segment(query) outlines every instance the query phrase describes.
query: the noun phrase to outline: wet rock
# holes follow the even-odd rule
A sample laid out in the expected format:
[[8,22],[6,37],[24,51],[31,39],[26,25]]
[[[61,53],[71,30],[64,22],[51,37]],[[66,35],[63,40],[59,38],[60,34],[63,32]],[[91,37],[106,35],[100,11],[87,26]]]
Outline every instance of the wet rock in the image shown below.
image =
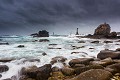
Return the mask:
[[104,69],[104,67],[100,65],[87,65],[89,66],[75,68],[75,72],[77,75],[83,72],[87,71],[91,69]]
[[9,43],[7,42],[4,42],[0,43],[0,45],[9,45]]
[[36,37],[49,37],[49,32],[45,31],[47,30],[41,30],[43,31],[39,31],[38,33],[31,34],[31,36]]
[[83,64],[75,64],[73,68],[84,67],[86,66]]
[[71,52],[71,54],[79,54],[81,52]]
[[20,48],[26,47],[23,45],[18,45],[19,49]]
[[109,43],[113,43],[113,41],[104,41],[104,43],[107,43],[105,44]]
[[51,78],[50,76],[48,80],[64,80],[64,74],[63,76],[62,72],[58,71],[59,72],[53,72],[51,76]]
[[93,41],[90,43],[99,43],[99,41]]
[[91,49],[96,49],[94,48],[88,48]]
[[45,53],[42,53],[43,56],[47,55],[47,53],[43,52]]
[[2,77],[1,73],[0,75],[0,79]]
[[61,48],[60,48],[48,47],[48,49],[63,49]]
[[5,58],[7,59],[0,59],[0,62],[9,62],[15,59],[11,59]]
[[68,59],[62,56],[57,56],[53,58],[52,59],[50,63],[53,64],[57,62],[62,62],[62,63],[66,61]]
[[94,35],[105,35],[105,36],[110,34],[111,28],[109,24],[103,23],[105,24],[100,24],[95,30]]
[[0,73],[5,72],[9,70],[9,67],[6,65],[0,65]]
[[49,44],[49,46],[55,46],[59,44],[57,44]]
[[109,72],[101,69],[92,69],[88,71],[86,71],[75,77],[71,79],[67,79],[70,80],[110,80],[112,76],[113,75]]
[[120,48],[117,48],[116,51],[120,51]]
[[113,64],[106,67],[107,68],[111,69],[111,70],[113,74],[116,73],[120,73],[120,63],[115,63],[117,64]]
[[47,39],[40,39],[39,42],[51,42]]
[[117,33],[116,32],[112,32],[106,37],[111,38],[116,38],[117,37]]
[[72,59],[69,63],[70,66],[73,67],[76,65],[74,64],[83,64],[88,65],[90,61],[93,61],[95,59],[91,58],[79,58],[77,59]]
[[112,64],[115,63],[111,58],[106,58],[106,59],[98,61],[91,61],[90,64],[93,65],[98,65],[107,66]]
[[26,59],[28,60],[24,60],[23,63],[28,62],[37,62],[35,61],[40,62],[40,59]]
[[53,67],[52,70],[52,72],[56,72],[60,71],[60,68],[56,67]]
[[21,74],[24,75],[29,76],[27,77],[32,78],[36,80],[47,80],[50,76],[51,70],[52,72],[51,65],[52,64],[47,64],[38,68],[35,66],[31,67],[26,69],[27,68],[24,68],[21,70]]
[[75,74],[75,70],[71,68],[67,67],[63,67],[61,70],[62,73],[67,76],[70,76]]
[[77,43],[85,43],[85,41],[80,41]]
[[98,52],[97,58],[104,59],[109,57],[113,59],[120,59],[120,51],[107,50],[102,50],[102,52],[101,50],[99,54]]

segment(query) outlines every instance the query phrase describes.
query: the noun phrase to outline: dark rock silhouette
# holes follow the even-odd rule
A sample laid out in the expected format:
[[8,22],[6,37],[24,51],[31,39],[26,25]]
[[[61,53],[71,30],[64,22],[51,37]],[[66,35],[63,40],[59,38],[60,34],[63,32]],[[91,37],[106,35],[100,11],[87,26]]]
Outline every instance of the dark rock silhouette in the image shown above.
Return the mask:
[[117,32],[111,32],[111,28],[109,24],[105,23],[104,24],[100,24],[95,30],[93,35],[90,34],[84,37],[97,39],[105,38],[112,39],[116,38],[120,38],[120,35],[119,37]]
[[76,35],[79,35],[78,30],[78,29],[77,27]]
[[105,36],[110,34],[111,28],[109,24],[104,23],[104,24],[99,25],[95,30],[94,35],[105,35]]
[[38,33],[31,34],[31,36],[36,37],[49,37],[49,32],[45,31],[47,30],[41,30],[43,31],[39,31]]

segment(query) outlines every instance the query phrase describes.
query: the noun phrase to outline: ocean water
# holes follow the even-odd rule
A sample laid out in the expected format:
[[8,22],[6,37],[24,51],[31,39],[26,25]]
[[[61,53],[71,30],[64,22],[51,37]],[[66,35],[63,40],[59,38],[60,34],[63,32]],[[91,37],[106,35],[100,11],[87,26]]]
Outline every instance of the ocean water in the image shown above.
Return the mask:
[[[66,65],[71,59],[80,58],[97,57],[97,55],[101,50],[108,49],[114,50],[120,46],[115,44],[120,44],[119,42],[115,42],[118,40],[109,40],[114,42],[109,44],[103,43],[106,39],[102,39],[98,41],[100,41],[100,43],[96,44],[90,42],[97,40],[97,39],[80,38],[74,37],[60,36],[54,37],[56,36],[51,36],[47,38],[42,37],[40,38],[34,38],[30,36],[21,36],[19,37],[1,37],[0,39],[0,43],[4,43],[7,42],[10,44],[8,45],[0,45],[0,59],[15,59],[10,62],[4,63],[1,62],[0,65],[7,65],[9,68],[10,69],[6,72],[0,73],[2,74],[2,78],[1,76],[0,80],[8,78],[12,78],[10,77],[15,76],[17,77],[17,80],[19,80],[19,76],[21,68],[23,67],[27,67],[35,65],[39,67],[45,64],[51,63],[50,62],[53,57],[59,56],[63,56],[67,58]],[[49,42],[40,42],[38,41],[34,42],[32,41],[39,40],[41,39],[47,39],[51,41]],[[53,65],[53,67],[55,66],[60,67],[60,68],[64,66],[60,63],[57,63]],[[40,60],[40,62],[36,61],[32,62],[28,61],[32,59],[36,59]],[[26,47],[20,48],[16,47],[19,45],[23,45]],[[85,41],[85,43],[77,43],[80,41]],[[41,54],[45,52],[47,55],[44,56]],[[50,48],[62,48],[60,49],[48,49]],[[79,52],[76,54],[70,54],[73,52]],[[58,44],[56,45],[48,45],[50,44]],[[89,49],[89,48],[93,48],[94,49]],[[77,48],[73,47],[76,46]]]

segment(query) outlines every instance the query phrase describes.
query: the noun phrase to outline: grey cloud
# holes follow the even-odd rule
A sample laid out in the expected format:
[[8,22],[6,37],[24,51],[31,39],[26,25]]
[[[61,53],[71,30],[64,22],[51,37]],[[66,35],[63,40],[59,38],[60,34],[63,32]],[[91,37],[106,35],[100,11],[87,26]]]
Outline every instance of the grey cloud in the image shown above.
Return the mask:
[[[74,24],[78,23],[81,24],[85,24],[89,26],[90,25],[85,23],[88,22],[96,22],[96,24],[103,21],[108,21],[113,20],[116,18],[120,17],[119,15],[120,13],[120,1],[118,0],[1,0],[0,3],[0,30],[6,30],[9,29],[14,30],[20,28],[18,29],[26,28],[31,30],[30,28],[34,29],[34,26],[40,26],[35,28],[38,29],[42,29],[45,27],[49,27],[46,29],[50,30],[54,28],[60,24],[64,23],[69,24]],[[69,28],[74,27],[69,25],[67,27]],[[59,26],[58,29],[59,31]],[[2,32],[4,31],[0,31]],[[63,25],[64,27],[64,24]]]

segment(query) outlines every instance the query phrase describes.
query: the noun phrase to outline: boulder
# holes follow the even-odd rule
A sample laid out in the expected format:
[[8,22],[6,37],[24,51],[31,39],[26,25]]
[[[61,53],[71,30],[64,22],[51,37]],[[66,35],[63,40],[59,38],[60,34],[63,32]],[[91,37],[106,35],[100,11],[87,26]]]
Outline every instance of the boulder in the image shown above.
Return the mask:
[[43,52],[42,54],[43,56],[47,55],[47,53]]
[[45,31],[47,30],[43,30],[38,32],[38,37],[49,37],[49,32]]
[[109,72],[101,69],[92,69],[87,71],[86,71],[75,77],[71,79],[67,79],[70,80],[110,80],[112,76],[113,75]]
[[79,58],[77,59],[72,59],[69,63],[70,66],[73,67],[76,65],[74,64],[83,64],[88,65],[90,61],[93,61],[95,59],[91,58]]
[[29,77],[30,78],[37,80],[47,80],[50,76],[51,70],[52,72],[51,65],[52,64],[46,64],[46,65],[39,67],[39,68],[35,66],[31,67],[26,69],[27,68],[23,68],[21,71],[21,74]]
[[112,73],[120,73],[120,63],[115,63],[117,64],[113,64],[106,67],[107,68],[111,69],[112,71]]
[[113,41],[104,41],[104,43],[107,43],[105,44],[109,43],[113,43]]
[[102,50],[102,52],[101,50],[99,54],[98,52],[97,58],[104,59],[109,57],[113,59],[120,59],[120,51],[107,50]]
[[117,48],[116,51],[120,51],[120,48]]
[[47,39],[40,39],[39,42],[49,42],[49,40]]
[[76,74],[75,73],[74,69],[67,67],[63,67],[61,70],[61,71],[64,75],[69,76]]
[[11,59],[5,58],[4,59],[0,59],[0,62],[9,62],[15,59]]
[[9,45],[9,43],[7,42],[1,42],[0,45]]
[[64,76],[61,71],[57,71],[59,72],[52,72],[51,78],[50,76],[48,80],[64,80]]
[[9,67],[6,65],[0,65],[0,73],[5,72],[9,70]]
[[91,61],[90,64],[93,65],[98,65],[107,66],[112,64],[115,63],[111,58],[106,58],[106,59],[98,61]]
[[94,35],[104,35],[105,36],[110,34],[111,28],[109,24],[103,23],[105,24],[100,24],[95,30]]
[[99,43],[99,41],[93,41],[90,43]]
[[45,30],[41,30],[43,31],[39,31],[38,33],[31,34],[31,36],[36,37],[49,37],[49,32]]
[[100,65],[87,65],[89,66],[75,68],[75,74],[77,74],[77,75],[83,72],[87,71],[91,69],[104,69],[104,67]]
[[18,45],[19,49],[20,48],[26,47],[23,45]]
[[53,64],[57,62],[62,62],[62,63],[66,61],[68,59],[62,56],[57,56],[53,58],[52,59],[50,63]]

